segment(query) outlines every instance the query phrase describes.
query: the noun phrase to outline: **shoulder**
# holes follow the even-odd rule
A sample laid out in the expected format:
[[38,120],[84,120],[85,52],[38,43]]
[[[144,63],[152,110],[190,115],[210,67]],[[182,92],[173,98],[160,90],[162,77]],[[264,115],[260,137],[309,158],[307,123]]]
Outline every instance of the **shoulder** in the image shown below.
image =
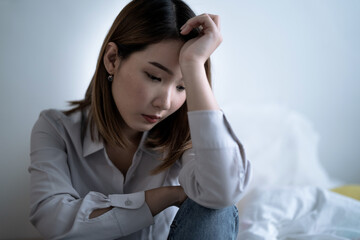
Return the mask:
[[56,109],[47,109],[40,112],[39,119],[45,119],[49,121],[50,122],[55,122],[59,124],[63,123],[68,124],[75,124],[81,122],[82,118],[82,113],[81,111],[77,111],[73,113],[69,114],[65,114],[64,111]]
[[48,109],[41,111],[41,112],[38,119],[35,124],[33,130],[51,131],[55,131],[59,133],[62,132],[73,132],[81,128],[82,120],[82,112],[80,111],[75,112],[69,115],[66,115],[63,111],[55,109]]
[[48,120],[52,122],[72,122],[74,123],[79,121],[80,119],[81,121],[81,112],[79,111],[73,113],[69,115],[66,115],[63,111],[56,109],[47,109],[40,112],[39,119],[43,118]]

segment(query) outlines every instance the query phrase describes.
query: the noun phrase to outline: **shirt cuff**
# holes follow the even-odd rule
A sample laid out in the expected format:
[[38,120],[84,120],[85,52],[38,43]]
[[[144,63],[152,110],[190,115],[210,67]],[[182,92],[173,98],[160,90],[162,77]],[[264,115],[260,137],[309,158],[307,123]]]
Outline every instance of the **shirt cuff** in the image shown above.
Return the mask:
[[135,192],[137,193],[125,194],[114,194],[107,196],[109,197],[111,206],[129,209],[137,209],[141,207],[144,204],[145,200],[145,193],[143,192]]
[[126,194],[117,194],[109,195],[111,205],[115,207],[112,211],[118,223],[122,236],[125,236],[140,230],[150,225],[154,224],[154,219],[150,210],[145,200],[145,192],[136,192],[138,193]]
[[112,210],[118,223],[121,233],[122,236],[125,236],[140,230],[154,224],[154,219],[148,206],[145,202],[142,206],[135,211],[130,209],[115,208]]
[[227,129],[229,125],[222,111],[218,110],[205,110],[201,111],[196,111],[188,112],[188,116],[190,129],[193,147],[196,149],[211,149],[232,147],[236,146],[236,139],[233,138],[231,134],[231,129]]

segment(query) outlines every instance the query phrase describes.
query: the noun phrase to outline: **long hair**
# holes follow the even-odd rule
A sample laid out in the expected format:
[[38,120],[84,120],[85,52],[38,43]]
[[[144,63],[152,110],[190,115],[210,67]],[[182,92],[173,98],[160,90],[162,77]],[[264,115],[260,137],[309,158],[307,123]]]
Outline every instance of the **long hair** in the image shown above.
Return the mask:
[[[123,8],[114,21],[102,45],[97,63],[95,72],[89,85],[83,100],[70,102],[73,108],[65,112],[67,115],[79,110],[83,110],[89,107],[88,125],[90,124],[92,136],[93,140],[102,138],[105,142],[125,148],[129,143],[122,130],[125,123],[120,114],[114,102],[111,91],[111,83],[107,80],[108,74],[105,68],[103,60],[106,47],[109,42],[114,42],[118,48],[120,58],[125,59],[135,52],[143,50],[150,45],[168,39],[179,39],[185,42],[198,36],[200,32],[199,29],[194,29],[187,35],[181,35],[179,29],[189,19],[195,16],[195,13],[191,10],[187,4],[180,0],[133,0]],[[154,128],[150,130],[146,142],[146,146],[162,153],[163,159],[161,164],[157,168],[153,170],[154,174],[166,169],[176,162],[187,149],[191,148],[191,142],[190,133],[187,115],[187,106],[186,101],[178,110],[155,126]],[[209,82],[211,85],[210,59],[208,59],[204,66]]]

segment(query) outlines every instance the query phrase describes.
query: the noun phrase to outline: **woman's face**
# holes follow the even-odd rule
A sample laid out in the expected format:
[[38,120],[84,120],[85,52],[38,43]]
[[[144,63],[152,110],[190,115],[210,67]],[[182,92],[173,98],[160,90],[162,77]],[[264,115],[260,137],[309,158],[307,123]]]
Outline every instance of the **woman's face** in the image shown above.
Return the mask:
[[183,42],[179,40],[165,40],[158,43],[150,45],[144,50],[132,54],[124,60],[120,60],[120,66],[115,70],[112,86],[112,94],[118,110],[128,127],[126,130],[130,135],[149,130],[181,107],[185,101],[186,96],[179,63],[179,55]]

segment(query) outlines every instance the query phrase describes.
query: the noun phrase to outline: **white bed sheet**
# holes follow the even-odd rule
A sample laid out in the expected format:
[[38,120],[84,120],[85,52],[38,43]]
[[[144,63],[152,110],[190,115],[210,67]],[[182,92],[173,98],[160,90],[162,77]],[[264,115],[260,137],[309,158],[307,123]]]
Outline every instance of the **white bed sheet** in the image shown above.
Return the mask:
[[356,200],[325,190],[343,184],[343,182],[329,177],[319,158],[318,147],[320,137],[313,125],[304,115],[280,105],[274,104],[254,105],[234,103],[223,107],[223,109],[235,132],[245,146],[247,157],[252,163],[253,172],[251,184],[245,196],[238,204],[240,222],[238,240],[320,240],[347,239],[360,240],[360,202]]
[[360,201],[355,200],[321,188],[313,187],[283,187],[279,188],[262,188],[255,189],[251,192],[238,204],[239,212],[239,231],[238,240],[273,240],[277,239],[282,240],[311,240],[356,239],[360,240]]

